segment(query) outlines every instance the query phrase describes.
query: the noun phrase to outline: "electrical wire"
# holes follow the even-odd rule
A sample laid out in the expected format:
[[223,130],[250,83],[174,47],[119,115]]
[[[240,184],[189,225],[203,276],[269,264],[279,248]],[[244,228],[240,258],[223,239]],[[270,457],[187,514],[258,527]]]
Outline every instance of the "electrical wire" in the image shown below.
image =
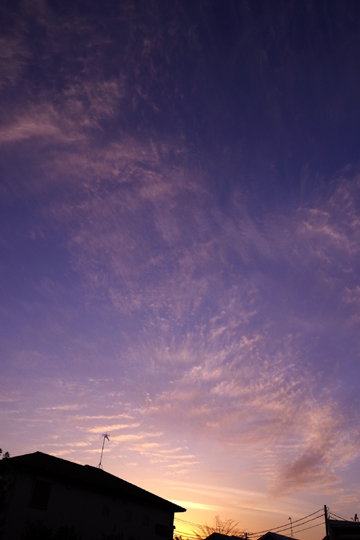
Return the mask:
[[[287,526],[287,527],[277,531],[275,532],[279,533],[286,532],[290,530],[295,529],[298,527],[301,527],[307,523],[308,523],[315,520],[320,519],[324,516],[321,515],[319,516],[318,516],[309,520],[298,523],[299,524],[294,526],[296,527],[291,527],[291,525]],[[296,530],[296,532],[299,532],[299,530]],[[318,525],[322,525],[322,522],[321,524]],[[316,526],[318,526],[317,524]]]
[[312,527],[307,527],[307,528],[296,531],[296,532],[300,532],[314,528],[325,525],[323,523],[319,523],[319,524],[311,526]]
[[[287,524],[285,524],[274,528],[256,532],[250,533],[248,533],[248,536],[252,536],[257,535],[268,532],[279,532],[291,529],[291,525]],[[322,515],[318,516],[312,519],[314,520],[320,518],[323,516],[323,509],[320,509],[304,517],[299,519],[292,522],[293,528],[295,523],[296,523],[300,524],[294,526],[296,527],[303,525],[309,521],[313,520],[309,520],[305,522],[304,523],[303,521],[307,518],[312,516],[322,511]],[[303,522],[303,523],[301,523],[298,522]]]
[[312,521],[323,518],[323,515],[320,515],[306,521],[303,521],[294,526],[293,523],[291,527],[291,525],[289,525],[283,529],[281,530],[287,530],[292,528],[296,528],[301,526]]
[[[255,536],[260,535],[267,532],[275,532],[279,534],[288,531],[292,529],[297,529],[296,533],[301,532],[324,525],[320,523],[305,528],[299,529],[298,528],[308,523],[324,517],[324,509],[320,509],[308,515],[298,519],[292,522],[292,524],[285,524],[274,528],[256,532],[243,533],[249,538],[249,540]],[[343,521],[352,521],[352,520],[343,516],[336,514],[328,509],[328,515],[329,519],[334,518],[339,519]],[[196,535],[190,534],[180,531],[176,530],[176,534],[184,535],[187,539],[191,540],[195,540],[198,538]],[[174,519],[179,522],[196,527],[201,526],[198,524],[184,520],[175,517]],[[306,519],[320,513],[322,514],[310,519]]]
[[200,525],[192,522],[190,522],[176,517],[173,519],[182,523],[188,524],[196,527]]
[[194,539],[198,538],[194,535],[189,535],[188,533],[181,531],[180,531],[176,529],[174,533],[176,537],[178,534],[182,535],[186,535],[184,536],[188,539]]
[[[317,527],[322,525],[322,523],[308,527],[304,529],[298,529],[298,528],[312,521],[322,518],[324,514],[323,508],[318,510],[294,521],[290,524],[287,523],[271,529],[267,529],[262,531],[245,533],[249,539],[267,532],[275,532],[279,534],[288,531],[292,529],[297,529],[295,532],[300,532],[306,530]],[[174,519],[178,522],[197,527],[201,526],[198,524],[184,520],[175,517]],[[176,529],[176,533],[180,534],[184,534],[188,539],[192,540],[197,538],[197,536],[180,531]],[[320,513],[322,514],[310,519],[306,519]],[[330,513],[335,516],[337,514]]]
[[339,519],[345,521],[352,521],[351,519],[347,518],[345,518],[334,513],[329,511],[328,516],[329,514],[329,518],[330,516],[334,516]]
[[[303,525],[309,521],[310,521],[321,518],[323,514],[305,522],[304,521],[305,519],[314,515],[323,510],[319,510],[315,512],[292,522],[292,526],[295,528]],[[290,526],[287,522],[286,524],[270,529],[269,531],[278,532],[291,529],[291,524]],[[253,535],[260,534],[268,531],[264,531],[254,532],[256,533],[250,533]],[[298,523],[298,526],[293,524]]]

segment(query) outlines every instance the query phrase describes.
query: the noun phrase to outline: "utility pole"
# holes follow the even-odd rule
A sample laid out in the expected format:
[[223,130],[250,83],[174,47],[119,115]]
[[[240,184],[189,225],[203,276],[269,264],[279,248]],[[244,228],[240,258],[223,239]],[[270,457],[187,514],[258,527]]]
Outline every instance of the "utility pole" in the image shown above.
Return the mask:
[[103,441],[100,460],[98,467],[99,469],[103,469],[102,464],[102,459],[105,442],[105,439],[109,441],[109,435],[107,434],[103,434]]
[[292,522],[292,518],[291,517],[287,518],[290,520],[291,534],[292,539],[293,537],[293,533]]
[[325,504],[324,507],[324,511],[325,523],[326,533],[326,537],[328,537],[328,525],[327,508]]

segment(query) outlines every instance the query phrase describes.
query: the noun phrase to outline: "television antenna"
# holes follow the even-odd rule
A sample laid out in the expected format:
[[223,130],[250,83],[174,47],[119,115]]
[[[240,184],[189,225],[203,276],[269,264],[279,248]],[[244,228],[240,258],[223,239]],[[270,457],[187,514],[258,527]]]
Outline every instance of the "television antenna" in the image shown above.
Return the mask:
[[108,434],[103,434],[103,441],[100,460],[98,467],[99,469],[103,469],[102,464],[103,451],[104,451],[105,440],[110,440]]

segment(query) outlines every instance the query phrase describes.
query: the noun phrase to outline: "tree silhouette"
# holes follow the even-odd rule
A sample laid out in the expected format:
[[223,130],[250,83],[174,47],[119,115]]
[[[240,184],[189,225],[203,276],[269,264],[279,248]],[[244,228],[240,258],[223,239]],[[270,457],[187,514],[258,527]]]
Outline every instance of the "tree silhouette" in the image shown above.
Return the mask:
[[239,522],[231,519],[226,520],[222,521],[219,516],[215,516],[214,521],[212,525],[207,524],[203,524],[199,525],[192,531],[195,536],[197,540],[205,540],[209,536],[214,533],[245,538],[245,534],[243,530],[239,528]]

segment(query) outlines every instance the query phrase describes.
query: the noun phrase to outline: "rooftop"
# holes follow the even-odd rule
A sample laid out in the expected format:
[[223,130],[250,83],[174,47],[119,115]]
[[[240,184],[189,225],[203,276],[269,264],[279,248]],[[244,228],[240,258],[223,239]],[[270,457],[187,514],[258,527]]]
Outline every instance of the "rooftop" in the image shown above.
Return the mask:
[[174,512],[183,512],[187,510],[179,506],[132,484],[100,469],[89,465],[82,465],[40,452],[32,453],[13,457],[6,460],[11,468],[26,470],[62,481],[71,484],[79,484],[88,489],[106,492],[118,497],[129,499],[147,504],[147,505],[165,508]]

